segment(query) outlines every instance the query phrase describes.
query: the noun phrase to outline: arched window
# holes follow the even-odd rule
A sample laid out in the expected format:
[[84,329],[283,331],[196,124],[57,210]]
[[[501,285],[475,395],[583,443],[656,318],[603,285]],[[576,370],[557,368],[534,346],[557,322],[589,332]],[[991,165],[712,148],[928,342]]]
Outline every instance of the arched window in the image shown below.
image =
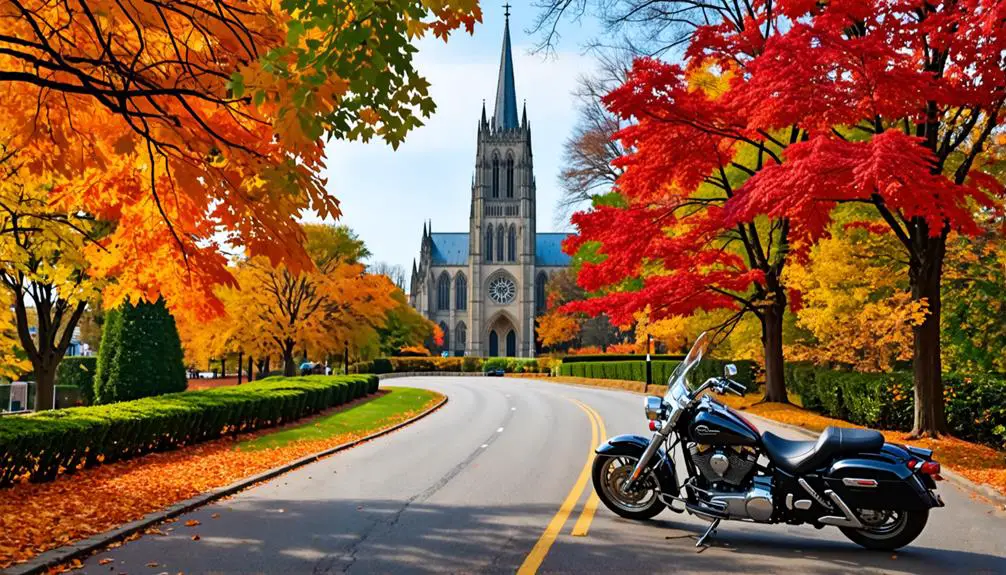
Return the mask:
[[445,311],[450,309],[450,279],[447,273],[443,272],[439,278],[437,288],[437,309],[440,310]]
[[536,313],[540,314],[546,311],[547,298],[546,291],[547,275],[544,273],[539,273],[535,280],[535,305]]
[[507,244],[508,256],[508,260],[511,262],[517,262],[516,235],[516,229],[514,225],[511,225],[508,234]]
[[488,263],[493,261],[493,247],[494,241],[493,228],[491,224],[486,228],[486,234],[484,250],[485,250],[485,259]]
[[443,342],[442,349],[449,351],[450,349],[450,332],[448,327],[445,322],[440,322],[439,326],[443,332]]
[[499,339],[495,329],[489,333],[489,356],[494,357],[499,356]]
[[515,332],[512,328],[507,334],[506,339],[506,357],[513,357],[517,355],[517,351],[516,336]]
[[467,339],[466,327],[464,322],[459,322],[455,328],[454,337],[455,356],[464,356],[466,347]]
[[499,225],[497,231],[496,261],[501,262],[505,261],[504,254],[506,238],[506,231],[504,225]]
[[466,279],[463,274],[459,273],[455,279],[455,310],[466,310],[467,306],[467,284]]
[[506,164],[506,198],[514,198],[514,161],[512,157],[508,157]]
[[498,156],[493,156],[492,163],[492,168],[491,191],[492,198],[499,198],[500,163]]

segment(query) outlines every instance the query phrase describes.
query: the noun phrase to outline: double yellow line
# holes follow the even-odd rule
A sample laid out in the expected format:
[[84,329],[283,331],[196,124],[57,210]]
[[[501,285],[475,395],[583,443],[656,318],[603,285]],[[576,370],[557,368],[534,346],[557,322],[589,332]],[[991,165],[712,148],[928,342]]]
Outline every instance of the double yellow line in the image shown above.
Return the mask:
[[[572,401],[586,413],[591,425],[591,442],[586,461],[573,487],[518,570],[518,575],[531,575],[536,573],[576,505],[589,481],[594,453],[593,451],[601,439],[607,436],[602,418],[592,407],[574,399]],[[599,503],[596,493],[591,489],[590,494],[571,532],[572,536],[586,536]]]

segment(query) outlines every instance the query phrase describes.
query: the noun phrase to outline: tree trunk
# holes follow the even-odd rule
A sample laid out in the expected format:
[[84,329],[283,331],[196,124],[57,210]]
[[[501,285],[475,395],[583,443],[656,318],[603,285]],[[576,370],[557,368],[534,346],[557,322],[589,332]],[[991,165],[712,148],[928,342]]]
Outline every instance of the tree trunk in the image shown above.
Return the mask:
[[927,238],[928,243],[934,244],[927,252],[928,257],[918,264],[910,266],[909,274],[913,301],[927,301],[928,312],[923,323],[913,328],[914,421],[911,438],[937,437],[948,432],[945,415],[943,391],[940,334],[941,308],[941,296],[940,291],[944,250],[945,242],[942,238]]
[[765,361],[766,382],[765,393],[763,401],[772,402],[789,403],[784,380],[783,339],[783,321],[785,310],[785,300],[781,303],[776,303],[764,309],[762,320],[762,339]]
[[36,390],[34,406],[34,411],[43,411],[53,409],[55,390],[54,392],[55,378],[55,365],[39,365],[34,366],[34,373],[36,381]]
[[296,367],[294,364],[294,357],[293,353],[294,349],[294,342],[291,340],[287,340],[282,348],[284,367],[284,376],[291,377],[296,375]]

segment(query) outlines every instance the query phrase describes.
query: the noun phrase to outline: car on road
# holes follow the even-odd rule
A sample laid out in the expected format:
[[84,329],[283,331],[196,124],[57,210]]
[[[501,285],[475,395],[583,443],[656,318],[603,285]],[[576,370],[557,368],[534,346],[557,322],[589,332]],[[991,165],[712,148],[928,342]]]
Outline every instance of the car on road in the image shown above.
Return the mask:
[[490,368],[485,370],[484,373],[485,376],[492,376],[503,377],[505,373],[504,369],[500,367]]

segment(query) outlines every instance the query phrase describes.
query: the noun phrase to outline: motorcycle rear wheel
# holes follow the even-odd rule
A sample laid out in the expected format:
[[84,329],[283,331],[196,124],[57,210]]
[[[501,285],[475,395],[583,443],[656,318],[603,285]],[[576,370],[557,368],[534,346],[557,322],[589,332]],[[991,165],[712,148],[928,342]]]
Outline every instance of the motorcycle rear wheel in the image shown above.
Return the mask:
[[840,529],[846,537],[863,547],[873,550],[892,551],[908,545],[921,534],[928,520],[929,510],[919,511],[899,511],[887,512],[883,522],[875,526],[869,526],[863,529],[841,527]]
[[606,507],[621,517],[637,520],[646,520],[654,517],[664,510],[665,504],[661,501],[652,476],[641,478],[637,488],[627,493],[620,488],[630,475],[638,459],[630,456],[613,456],[598,455],[594,460],[592,470],[592,479],[595,492]]

